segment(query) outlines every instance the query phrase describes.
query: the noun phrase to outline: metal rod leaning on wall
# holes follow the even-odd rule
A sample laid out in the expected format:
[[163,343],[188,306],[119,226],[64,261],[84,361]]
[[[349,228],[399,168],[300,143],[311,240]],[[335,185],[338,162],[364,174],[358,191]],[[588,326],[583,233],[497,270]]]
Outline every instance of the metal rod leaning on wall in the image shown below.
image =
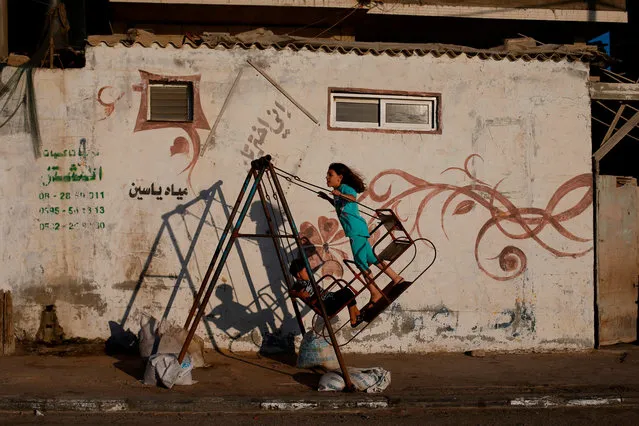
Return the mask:
[[198,306],[203,293],[220,253],[221,253],[222,247],[228,235],[242,199],[249,185],[252,175],[249,171],[236,201],[233,207],[219,241],[213,256],[210,262],[206,273],[202,281],[202,283],[194,300],[186,321],[183,329],[188,329],[190,325],[190,322]]
[[247,59],[247,62],[266,79],[277,89],[286,97],[299,109],[317,125],[321,123],[307,110],[300,104],[281,86],[274,80],[264,71],[251,62],[251,61]]
[[[207,290],[200,305],[196,316],[190,328],[182,348],[178,357],[178,362],[182,363],[188,349],[188,347],[193,337],[206,308],[206,306],[210,298],[224,266],[233,244],[237,238],[236,233],[240,228],[245,218],[251,203],[254,197],[261,178],[265,170],[264,164],[255,159],[252,163],[252,167],[247,176],[248,181],[251,177],[254,169],[259,167],[259,171],[242,209],[228,241],[219,261]],[[238,196],[238,200],[241,200],[243,192]],[[233,221],[230,219],[226,226]]]
[[[287,290],[291,291],[292,285],[290,278],[290,274],[287,273],[287,266],[282,256],[281,240],[277,235],[277,231],[274,225],[265,200],[266,200],[262,186],[262,182],[260,182],[258,186],[259,197],[263,208],[277,256],[281,268],[284,275]],[[295,300],[292,300],[293,307],[302,336],[305,336],[305,330],[299,309],[299,308]],[[253,174],[257,180],[257,172],[253,169]]]
[[234,92],[237,85],[242,75],[244,68],[240,68],[240,69],[225,99],[218,115],[212,127],[208,136],[199,153],[200,157],[203,157],[205,152],[209,145],[215,138],[215,132],[221,118],[226,109],[231,97]]
[[[320,296],[321,292],[313,274],[309,272],[309,278],[319,305],[325,325],[329,331],[329,335],[341,369],[343,374],[346,389],[349,391],[354,391],[354,387],[351,380],[341,352],[340,346],[337,340],[332,326],[323,301]],[[291,212],[273,166],[269,160],[268,168],[272,179],[286,215],[288,219],[298,247],[300,248],[300,253],[305,265],[306,271],[312,271],[306,254],[302,248],[302,242],[297,229]]]

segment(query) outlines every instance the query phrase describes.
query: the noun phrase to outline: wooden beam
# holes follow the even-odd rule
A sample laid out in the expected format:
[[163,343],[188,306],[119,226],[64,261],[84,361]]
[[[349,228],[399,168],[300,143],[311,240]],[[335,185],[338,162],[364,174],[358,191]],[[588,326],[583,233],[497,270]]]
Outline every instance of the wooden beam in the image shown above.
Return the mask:
[[639,84],[625,83],[608,83],[594,82],[590,84],[590,95],[592,100],[615,100],[626,101],[639,100]]
[[622,104],[615,115],[613,121],[610,125],[602,141],[602,145],[609,139],[612,133],[616,128],[618,122],[622,115],[626,105]]
[[[486,5],[457,5],[443,0],[424,2],[397,1],[391,3],[371,2],[360,8],[370,14],[444,17],[491,19],[594,22],[628,23],[628,11],[622,10],[581,9],[562,7],[554,7],[566,2],[555,2],[547,7],[540,7],[528,6],[531,1],[502,1],[510,7],[503,7],[492,4],[496,2],[474,0],[470,3],[482,3]],[[358,6],[358,2],[353,0],[110,0],[111,3],[144,3],[167,4],[184,4],[242,6],[300,7],[317,8],[341,8],[352,9]],[[456,1],[461,4],[465,2]]]
[[612,150],[616,146],[619,141],[630,132],[633,128],[639,124],[639,112],[636,112],[617,132],[604,142],[600,148],[592,155],[598,163],[610,150]]
[[8,0],[0,0],[0,59],[6,58],[9,54],[8,31]]

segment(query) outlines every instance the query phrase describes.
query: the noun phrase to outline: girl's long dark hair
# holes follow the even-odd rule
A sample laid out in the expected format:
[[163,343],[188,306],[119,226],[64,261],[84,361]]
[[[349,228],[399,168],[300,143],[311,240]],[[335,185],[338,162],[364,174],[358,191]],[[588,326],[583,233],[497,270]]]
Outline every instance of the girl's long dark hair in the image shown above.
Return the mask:
[[357,172],[352,170],[344,164],[340,163],[331,163],[328,169],[333,171],[337,174],[342,176],[342,183],[343,183],[353,188],[358,193],[362,193],[366,189],[366,185],[362,176]]

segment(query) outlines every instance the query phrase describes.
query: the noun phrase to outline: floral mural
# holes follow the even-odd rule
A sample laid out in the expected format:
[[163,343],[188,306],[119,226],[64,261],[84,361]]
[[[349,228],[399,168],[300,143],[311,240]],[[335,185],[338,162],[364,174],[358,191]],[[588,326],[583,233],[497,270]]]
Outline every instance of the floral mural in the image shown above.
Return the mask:
[[341,264],[344,259],[348,259],[348,255],[346,250],[351,250],[348,246],[348,241],[345,237],[344,231],[340,229],[339,223],[337,219],[320,216],[318,219],[318,226],[316,227],[309,222],[302,223],[300,227],[300,235],[306,239],[305,251],[309,258],[310,266],[314,269],[321,265],[321,275],[331,275],[337,277],[343,276],[343,268]]

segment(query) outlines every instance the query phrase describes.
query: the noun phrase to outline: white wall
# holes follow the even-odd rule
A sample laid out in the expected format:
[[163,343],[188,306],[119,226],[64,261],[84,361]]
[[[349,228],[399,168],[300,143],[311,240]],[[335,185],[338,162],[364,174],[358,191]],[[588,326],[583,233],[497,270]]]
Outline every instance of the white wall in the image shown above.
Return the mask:
[[[436,244],[439,256],[431,269],[346,349],[352,351],[383,351],[544,350],[587,348],[593,346],[593,232],[589,174],[562,194],[557,192],[563,184],[590,171],[590,114],[585,63],[504,61],[457,58],[367,56],[268,50],[114,47],[89,48],[85,70],[39,70],[35,76],[43,149],[55,153],[78,148],[83,137],[88,155],[80,166],[82,171],[102,170],[101,181],[48,183],[49,167],[58,166],[61,174],[83,157],[34,157],[21,113],[1,130],[0,159],[4,183],[0,192],[3,266],[0,287],[13,291],[18,329],[31,336],[37,329],[42,305],[54,303],[67,336],[109,337],[108,321],[127,319],[125,326],[137,331],[141,312],[163,316],[179,275],[184,275],[167,317],[182,324],[192,300],[189,280],[198,287],[226,219],[220,196],[232,206],[248,170],[241,152],[259,119],[275,124],[267,112],[280,103],[291,115],[282,114],[288,134],[268,131],[263,149],[274,156],[276,165],[322,186],[328,163],[342,161],[360,170],[370,180],[384,171],[398,169],[406,175],[385,174],[373,189],[394,198],[421,180],[412,195],[403,197],[397,211],[411,229],[418,220],[422,234]],[[209,307],[222,314],[207,327],[217,345],[238,350],[256,350],[268,332],[284,338],[298,332],[289,300],[285,299],[277,263],[266,242],[241,241],[241,254],[234,249],[221,279],[233,288],[213,295]],[[328,86],[442,93],[442,134],[397,134],[327,130]],[[212,126],[240,68],[244,72],[217,127],[214,140],[197,160],[188,183],[189,171],[182,172],[192,159],[194,142],[204,145],[210,131],[199,128],[196,138],[177,127],[134,132],[142,94],[132,88],[141,83],[140,70],[168,76],[201,75],[200,98],[206,121]],[[298,226],[307,221],[317,227],[318,217],[336,218],[330,206],[311,193],[283,182]],[[151,184],[189,189],[182,202],[174,196],[131,198],[130,189]],[[320,121],[317,126],[247,63],[250,57]],[[171,148],[178,137],[186,138],[190,152],[171,155]],[[409,276],[433,254],[422,246],[418,259],[405,274]],[[44,214],[42,207],[72,208],[74,213]],[[180,264],[196,239],[186,275]],[[212,201],[193,199],[209,188],[215,189]],[[420,215],[416,215],[423,199],[438,189]],[[458,170],[473,153],[467,168],[476,181]],[[497,256],[509,246],[517,247],[500,262]],[[42,229],[44,223],[60,223],[60,230]],[[251,213],[244,229],[257,229]],[[455,194],[446,211],[441,211],[448,197]],[[188,202],[190,206],[181,215],[178,207]],[[60,193],[68,192],[71,200],[60,200]],[[369,200],[365,202],[376,208],[383,203]],[[95,207],[104,207],[104,214],[94,214]]]

